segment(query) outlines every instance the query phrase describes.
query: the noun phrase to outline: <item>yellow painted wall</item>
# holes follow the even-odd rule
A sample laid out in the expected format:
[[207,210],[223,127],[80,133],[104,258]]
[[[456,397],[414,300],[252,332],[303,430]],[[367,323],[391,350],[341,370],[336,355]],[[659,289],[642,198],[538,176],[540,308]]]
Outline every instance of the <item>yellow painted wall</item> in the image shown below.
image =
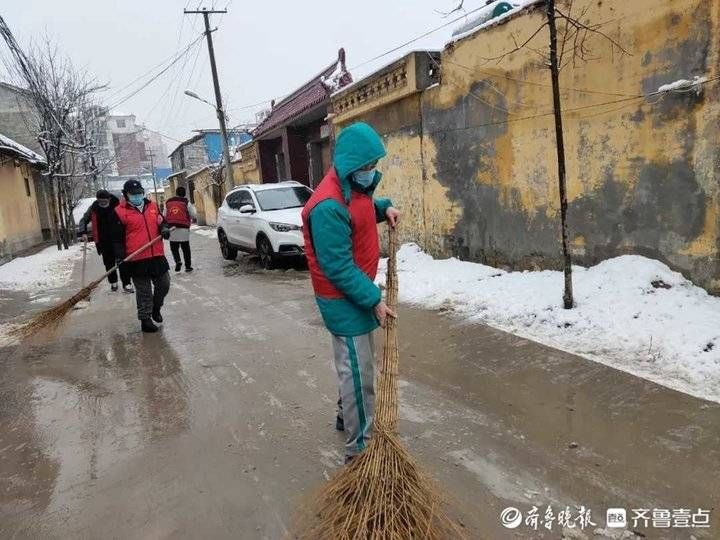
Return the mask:
[[[571,239],[576,255],[588,262],[624,252],[642,253],[664,260],[714,289],[720,286],[717,266],[710,268],[718,255],[719,172],[717,147],[720,87],[717,82],[706,85],[701,95],[681,94],[632,99],[655,91],[662,84],[697,75],[717,77],[720,58],[720,3],[700,0],[575,1],[575,11],[587,8],[586,21],[612,21],[601,28],[628,51],[627,55],[601,36],[588,36],[589,60],[572,62],[568,55],[561,76],[570,207]],[[443,84],[423,96],[428,110],[451,110],[468,99],[481,102],[482,118],[467,115],[456,128],[479,125],[477,151],[488,154],[475,169],[473,181],[496,194],[501,209],[509,215],[502,222],[512,229],[512,216],[523,216],[525,230],[534,234],[533,227],[547,227],[547,232],[537,235],[539,252],[548,254],[553,224],[558,222],[559,197],[549,73],[536,51],[547,50],[548,34],[542,30],[525,49],[493,61],[530,37],[545,21],[543,10],[536,9],[505,24],[476,33],[452,46],[443,53]],[[497,246],[497,251],[507,253],[508,262],[517,263],[530,254],[531,245],[516,254],[506,246]],[[432,170],[464,156],[447,156],[428,162]],[[430,143],[452,133],[447,129],[424,139]],[[486,254],[496,249],[486,240],[481,243]],[[475,201],[488,211],[486,194]],[[465,237],[472,257],[479,250]],[[429,230],[429,237],[442,236],[443,231]],[[460,204],[465,212],[474,205]],[[502,235],[500,223],[493,233]],[[701,221],[690,227],[686,221]]]
[[[0,165],[0,188],[2,192],[0,199],[0,259],[11,256],[21,250],[36,244],[42,241],[42,232],[38,212],[34,182],[30,168],[25,164],[16,167],[12,159],[2,158]],[[27,195],[24,178],[28,179],[30,195]]]
[[261,183],[261,179],[258,155],[258,148],[256,142],[252,142],[241,149],[241,158],[242,159],[232,162],[234,185],[253,184]]
[[[701,0],[574,0],[574,13],[587,9],[583,21],[603,21],[602,30],[630,53],[626,55],[600,35],[587,36],[587,61],[566,56],[561,80],[565,135],[571,247],[578,263],[589,264],[624,253],[638,253],[662,260],[711,290],[720,290],[720,144],[720,81],[708,82],[701,93],[643,97],[666,83],[700,74],[711,79],[720,75],[720,3]],[[375,125],[384,136],[389,155],[379,165],[385,175],[379,193],[393,197],[405,214],[404,234],[436,255],[449,255],[517,268],[556,267],[560,260],[557,164],[549,71],[540,53],[548,51],[549,35],[542,29],[522,50],[511,52],[546,22],[543,10],[536,6],[502,24],[482,30],[446,47],[442,54],[442,84],[404,99],[365,109],[359,118]]]
[[197,220],[199,225],[209,225],[214,226],[217,222],[217,206],[213,194],[213,189],[218,189],[211,181],[209,169],[204,169],[197,173],[188,177],[188,181],[192,180],[194,184],[194,200],[198,216]]

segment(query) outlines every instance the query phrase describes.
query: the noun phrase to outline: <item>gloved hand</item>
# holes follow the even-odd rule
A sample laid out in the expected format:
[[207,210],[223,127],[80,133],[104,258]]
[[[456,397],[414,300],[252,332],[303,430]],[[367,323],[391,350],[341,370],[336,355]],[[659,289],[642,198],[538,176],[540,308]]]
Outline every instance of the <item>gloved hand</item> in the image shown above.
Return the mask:
[[161,235],[163,238],[163,239],[167,240],[170,238],[171,232],[169,229],[165,228],[161,230]]

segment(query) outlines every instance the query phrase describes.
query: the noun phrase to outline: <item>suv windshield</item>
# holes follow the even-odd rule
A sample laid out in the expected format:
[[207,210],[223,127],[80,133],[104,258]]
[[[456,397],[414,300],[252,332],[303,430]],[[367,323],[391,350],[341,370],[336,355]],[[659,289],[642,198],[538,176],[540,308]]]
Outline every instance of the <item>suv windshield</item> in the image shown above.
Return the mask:
[[311,190],[304,186],[297,186],[277,189],[259,190],[254,193],[262,211],[270,211],[291,208],[303,207],[312,194]]

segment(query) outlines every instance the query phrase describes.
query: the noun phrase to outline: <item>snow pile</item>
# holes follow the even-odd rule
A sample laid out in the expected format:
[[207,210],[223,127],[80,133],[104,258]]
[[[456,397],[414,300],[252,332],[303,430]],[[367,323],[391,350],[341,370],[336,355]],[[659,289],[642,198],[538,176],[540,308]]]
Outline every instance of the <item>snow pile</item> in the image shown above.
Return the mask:
[[191,230],[195,233],[205,237],[217,239],[217,229],[214,227],[201,227],[196,225],[192,225]]
[[[610,259],[590,268],[574,267],[574,288],[576,308],[568,311],[562,308],[563,274],[557,271],[507,272],[483,265],[451,259],[435,260],[413,244],[406,244],[399,250],[398,261],[401,301],[432,308],[450,310],[468,320],[485,323],[530,339],[583,356],[699,397],[720,402],[720,301],[656,260],[630,255]],[[381,264],[381,275],[385,267],[384,260]],[[377,282],[385,282],[382,274]]]
[[681,79],[671,83],[665,84],[659,87],[657,93],[678,92],[695,92],[699,95],[702,91],[703,85],[708,81],[707,77],[696,76],[691,80]]
[[[494,2],[487,5],[475,13],[473,17],[453,31],[451,43],[462,39],[480,30],[499,24],[516,15],[525,8],[542,2],[542,0],[504,0]],[[508,11],[504,11],[500,15],[494,16],[500,4],[513,6]]]
[[55,246],[51,246],[36,254],[25,257],[18,257],[0,267],[0,289],[7,289],[33,291],[63,287],[69,282],[75,263],[82,255],[81,244],[76,244],[68,250],[58,251]]
[[326,77],[321,77],[321,82],[326,88],[332,92],[341,88],[342,79],[347,73],[341,61],[338,61],[334,70]]

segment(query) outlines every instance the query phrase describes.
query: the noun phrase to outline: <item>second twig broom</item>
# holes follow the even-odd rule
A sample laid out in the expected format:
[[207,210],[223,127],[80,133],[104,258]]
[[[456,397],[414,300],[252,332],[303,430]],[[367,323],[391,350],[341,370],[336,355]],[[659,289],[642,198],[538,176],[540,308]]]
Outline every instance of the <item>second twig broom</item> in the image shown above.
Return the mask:
[[[329,540],[371,539],[375,540],[436,539],[464,538],[463,533],[442,510],[442,501],[432,481],[422,473],[397,436],[398,412],[398,375],[399,355],[396,319],[388,318],[385,330],[385,346],[377,380],[376,405],[373,427],[373,436],[366,450],[327,483],[301,515],[297,527],[297,536],[302,539]],[[397,232],[391,229],[387,273],[386,304],[397,313],[398,289],[396,257],[398,247]]]
[[75,305],[87,298],[92,292],[108,275],[117,270],[120,264],[130,261],[136,255],[150,247],[158,241],[162,239],[162,236],[158,236],[135,251],[126,257],[102,275],[87,285],[83,287],[75,294],[61,303],[53,307],[47,309],[39,313],[26,323],[12,330],[9,334],[13,337],[21,339],[25,339],[39,331],[46,328],[53,328],[59,324],[67,313],[72,310]]

